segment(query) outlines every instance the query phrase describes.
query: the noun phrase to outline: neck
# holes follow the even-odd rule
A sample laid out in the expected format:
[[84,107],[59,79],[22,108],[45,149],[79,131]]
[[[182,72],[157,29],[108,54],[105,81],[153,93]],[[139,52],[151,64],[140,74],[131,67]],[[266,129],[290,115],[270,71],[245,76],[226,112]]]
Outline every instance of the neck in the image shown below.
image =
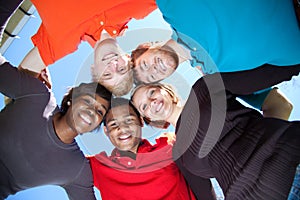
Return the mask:
[[61,114],[60,113],[56,113],[53,118],[53,124],[55,132],[58,137],[63,143],[67,144],[71,144],[74,140],[78,133],[70,127],[66,121],[66,118],[61,116]]
[[177,122],[180,115],[182,111],[183,107],[183,106],[177,104],[174,108],[174,109],[171,116],[168,118],[167,122],[168,122],[175,127],[176,127]]

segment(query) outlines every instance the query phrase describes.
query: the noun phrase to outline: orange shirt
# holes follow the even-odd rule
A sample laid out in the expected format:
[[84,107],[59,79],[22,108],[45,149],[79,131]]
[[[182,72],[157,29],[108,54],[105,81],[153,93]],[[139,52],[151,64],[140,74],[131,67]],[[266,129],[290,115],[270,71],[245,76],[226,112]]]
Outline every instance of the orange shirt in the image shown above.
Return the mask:
[[53,63],[57,60],[75,51],[82,40],[86,40],[93,46],[100,39],[102,31],[105,30],[113,37],[122,35],[122,34],[127,28],[127,24],[132,18],[139,19],[143,18],[157,8],[155,0],[112,0],[106,1],[102,0],[87,0],[83,1],[77,0],[57,0],[45,1],[31,0],[37,9],[42,20],[42,23],[37,33],[32,38],[33,43],[39,50],[39,52],[45,64],[48,65]]

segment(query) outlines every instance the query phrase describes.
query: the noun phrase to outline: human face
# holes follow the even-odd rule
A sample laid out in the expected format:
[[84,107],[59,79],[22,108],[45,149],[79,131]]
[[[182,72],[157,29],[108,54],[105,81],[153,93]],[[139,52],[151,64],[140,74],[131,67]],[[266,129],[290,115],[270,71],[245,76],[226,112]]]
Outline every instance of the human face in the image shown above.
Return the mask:
[[83,95],[74,99],[72,103],[65,116],[68,124],[75,132],[79,134],[89,132],[97,128],[102,121],[104,116],[106,113],[109,106],[109,101],[108,101],[101,97],[97,95],[96,96],[95,98],[89,95]]
[[111,87],[120,83],[128,74],[131,69],[129,64],[130,56],[122,51],[114,39],[106,39],[98,44],[94,51],[94,65],[91,69],[92,77],[103,85],[107,87],[107,85]]
[[106,120],[106,125],[104,128],[105,133],[109,138],[112,144],[118,149],[124,151],[130,151],[136,153],[141,140],[142,132],[142,124],[141,120],[137,115],[131,106],[127,105],[118,106],[113,108],[107,113]]
[[144,116],[152,120],[153,121],[158,120],[162,120],[167,121],[167,120],[172,114],[176,105],[173,100],[169,93],[157,86],[142,86],[136,90],[132,98],[133,103],[140,113]]
[[157,82],[166,78],[172,74],[176,69],[177,65],[176,61],[174,57],[174,53],[169,51],[164,51],[157,49],[148,49],[148,50],[136,59],[134,65],[135,65],[134,70],[136,74],[137,80],[143,83],[150,83]]

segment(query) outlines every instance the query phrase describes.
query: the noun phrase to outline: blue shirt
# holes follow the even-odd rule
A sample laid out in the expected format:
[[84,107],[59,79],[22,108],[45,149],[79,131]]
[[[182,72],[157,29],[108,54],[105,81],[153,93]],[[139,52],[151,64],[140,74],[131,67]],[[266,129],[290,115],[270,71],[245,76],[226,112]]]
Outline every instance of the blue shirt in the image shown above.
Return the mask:
[[191,62],[192,66],[202,66],[204,72],[209,74],[217,71],[224,72],[237,71],[251,69],[262,65],[266,63],[281,66],[290,65],[300,63],[300,32],[295,15],[292,1],[280,0],[269,0],[265,1],[257,0],[246,1],[234,0],[221,1],[217,0],[187,0],[183,1],[175,0],[156,0],[157,4],[162,13],[164,18],[171,26],[173,30],[173,39],[190,50],[193,58]]

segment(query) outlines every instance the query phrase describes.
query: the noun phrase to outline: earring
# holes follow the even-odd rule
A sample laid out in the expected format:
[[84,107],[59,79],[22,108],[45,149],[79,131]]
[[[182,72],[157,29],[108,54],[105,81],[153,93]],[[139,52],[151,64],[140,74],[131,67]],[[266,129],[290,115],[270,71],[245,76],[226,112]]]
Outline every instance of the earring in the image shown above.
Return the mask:
[[70,106],[71,105],[71,101],[67,101],[67,105]]

